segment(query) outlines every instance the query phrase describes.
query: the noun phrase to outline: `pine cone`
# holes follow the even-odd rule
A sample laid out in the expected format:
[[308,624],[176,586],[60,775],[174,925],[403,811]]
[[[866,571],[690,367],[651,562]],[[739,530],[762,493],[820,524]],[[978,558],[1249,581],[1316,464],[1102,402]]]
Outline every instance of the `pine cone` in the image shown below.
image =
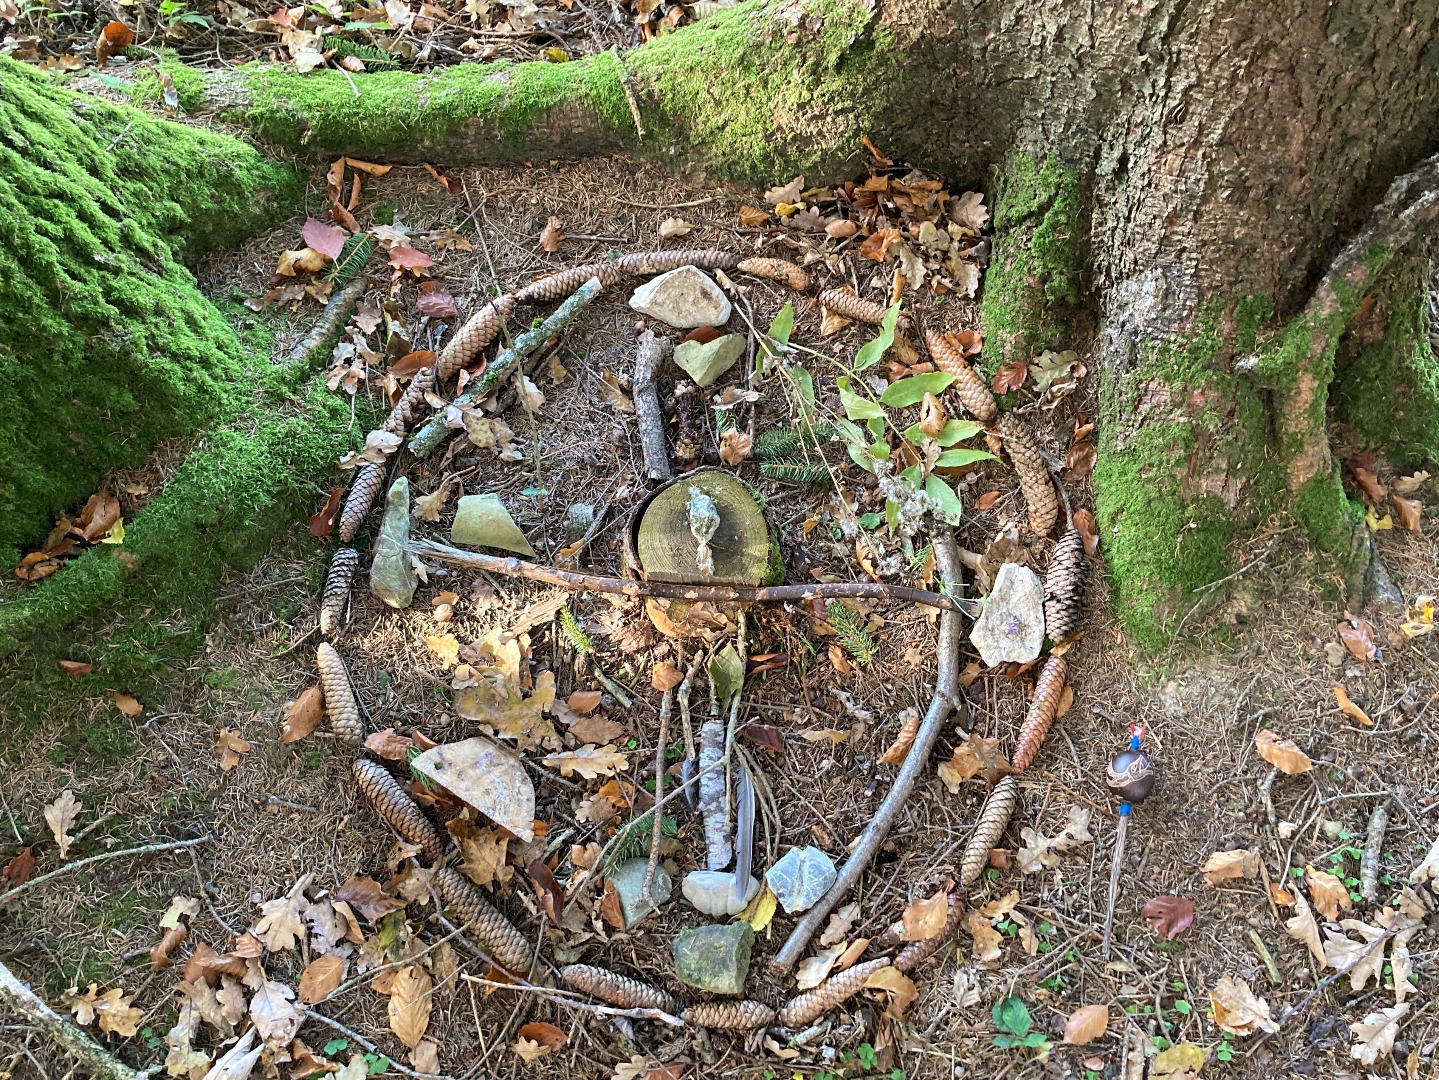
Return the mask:
[[1065,688],[1067,662],[1064,656],[1051,653],[1037,680],[1034,696],[1017,738],[1012,767],[1014,773],[1021,773],[1033,762],[1052,725]]
[[771,258],[757,257],[741,260],[736,267],[738,271],[758,277],[781,282],[796,291],[804,291],[809,288],[810,280],[809,275],[799,266],[787,260]]
[[1059,644],[1072,636],[1080,629],[1086,565],[1083,536],[1071,525],[1057,543],[1045,576],[1044,589],[1045,630],[1052,643]]
[[982,808],[973,833],[962,858],[960,884],[967,887],[975,883],[988,865],[988,853],[1000,839],[1015,807],[1018,794],[1018,778],[1012,774],[1004,776],[989,794]]
[[533,304],[565,299],[593,277],[598,277],[602,285],[608,287],[620,279],[623,275],[618,266],[618,262],[597,262],[558,271],[531,283],[514,294],[514,303],[519,304]]
[[680,1017],[686,1024],[697,1027],[731,1030],[750,1030],[768,1025],[776,1018],[775,1010],[761,1002],[753,1000],[719,1001],[706,1002],[691,1006],[681,1013]]
[[718,249],[680,249],[633,253],[622,257],[615,263],[622,276],[647,276],[667,272],[686,265],[692,265],[701,270],[721,269],[728,270],[736,268],[740,260],[738,256]]
[[469,924],[469,929],[483,944],[494,960],[510,972],[523,975],[529,971],[535,955],[526,937],[499,911],[495,908],[475,885],[454,868],[442,867],[436,871],[433,881],[438,893],[457,916],[456,921]]
[[673,1014],[679,1011],[679,1002],[666,992],[641,981],[590,965],[572,964],[560,968],[559,973],[563,981],[577,990],[616,1006],[626,1008],[650,1008]]
[[370,802],[378,815],[385,821],[404,839],[420,846],[422,854],[431,862],[437,861],[444,856],[446,849],[445,835],[429,820],[401,785],[384,766],[367,758],[356,757],[353,764],[353,773],[361,791]]
[[427,408],[426,396],[437,384],[434,366],[418,371],[393,407],[382,427],[384,431],[403,436],[406,431],[423,409]]
[[961,890],[949,897],[945,924],[943,930],[932,938],[908,943],[896,956],[892,962],[899,971],[907,973],[935,952],[958,925],[965,911],[966,893]]
[[355,476],[341,512],[338,529],[338,537],[342,543],[350,543],[383,487],[385,469],[383,463],[372,463],[360,467]]
[[319,628],[321,636],[327,639],[336,639],[342,632],[352,581],[360,563],[359,553],[351,548],[343,548],[335,552],[332,558],[323,589],[319,618]]
[[341,740],[351,745],[358,745],[364,737],[364,728],[359,709],[342,660],[339,654],[329,642],[322,642],[317,648],[317,664],[327,711],[332,729]]
[[986,425],[991,424],[998,418],[998,406],[989,386],[965,359],[961,348],[951,340],[950,335],[943,335],[933,330],[926,330],[926,341],[935,366],[955,377],[954,390],[964,407],[977,419]]
[[818,298],[821,305],[830,311],[845,318],[875,325],[879,325],[883,320],[887,308],[880,304],[860,298],[846,289],[831,289],[820,293]]
[[443,382],[467,364],[498,336],[506,321],[512,314],[518,299],[514,294],[505,294],[486,304],[471,316],[451,338],[442,351],[436,365],[436,382]]
[[1048,536],[1057,521],[1059,506],[1054,487],[1042,457],[1027,427],[1014,414],[1007,414],[1000,424],[1000,432],[1027,504],[1030,527],[1037,536]]
[[779,1021],[785,1028],[796,1029],[804,1027],[839,1005],[862,989],[870,976],[892,962],[887,958],[879,958],[855,965],[831,977],[822,984],[791,999],[782,1006],[778,1014]]

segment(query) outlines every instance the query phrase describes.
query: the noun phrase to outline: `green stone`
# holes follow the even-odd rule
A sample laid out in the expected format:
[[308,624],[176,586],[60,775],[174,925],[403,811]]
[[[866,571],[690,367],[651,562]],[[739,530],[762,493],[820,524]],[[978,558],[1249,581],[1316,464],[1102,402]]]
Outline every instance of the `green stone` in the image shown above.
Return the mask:
[[699,387],[709,387],[744,355],[746,348],[746,337],[740,334],[727,334],[706,343],[695,341],[682,342],[675,349],[674,357],[677,364],[690,375]]
[[411,603],[418,582],[411,557],[405,549],[409,540],[410,498],[408,479],[401,475],[392,484],[387,494],[384,516],[374,549],[370,573],[370,586],[372,593],[391,607],[403,609]]
[[467,495],[459,500],[451,533],[452,542],[457,545],[498,548],[531,556],[535,554],[529,542],[502,503],[497,494]]
[[677,979],[688,986],[715,994],[738,995],[742,993],[750,964],[754,933],[749,924],[741,921],[725,925],[712,925],[685,930],[676,939],[674,945],[675,973]]

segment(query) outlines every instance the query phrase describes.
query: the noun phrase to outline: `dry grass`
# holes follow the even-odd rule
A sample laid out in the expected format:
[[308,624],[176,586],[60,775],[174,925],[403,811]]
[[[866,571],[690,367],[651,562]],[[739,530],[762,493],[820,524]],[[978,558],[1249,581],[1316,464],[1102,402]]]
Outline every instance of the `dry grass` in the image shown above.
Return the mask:
[[[1011,939],[996,970],[969,965],[966,933],[916,972],[921,995],[903,1026],[883,1026],[872,1002],[836,1022],[827,1044],[840,1050],[893,1038],[893,1063],[911,1077],[1082,1076],[1085,1057],[1117,1077],[1122,1027],[1160,1036],[1159,1013],[1177,1026],[1168,1037],[1219,1047],[1206,992],[1223,973],[1245,978],[1278,1015],[1311,991],[1317,976],[1302,946],[1287,937],[1260,881],[1205,886],[1197,869],[1214,850],[1255,847],[1276,884],[1304,865],[1327,866],[1343,843],[1325,835],[1328,820],[1361,837],[1376,799],[1394,797],[1383,868],[1398,880],[1422,857],[1434,832],[1439,779],[1427,753],[1436,668],[1433,645],[1387,646],[1376,663],[1326,659],[1340,610],[1307,582],[1307,555],[1278,522],[1223,607],[1191,622],[1224,645],[1148,658],[1133,652],[1109,609],[1102,564],[1090,575],[1086,634],[1070,656],[1076,699],[1029,773],[1005,843],[1017,848],[1022,827],[1057,833],[1073,804],[1093,809],[1097,842],[1035,877],[1005,870],[973,903],[1016,890],[1045,950],[1031,958]],[[108,822],[82,845],[81,854],[156,838],[212,833],[201,854],[114,861],[40,888],[0,914],[0,950],[8,963],[53,994],[71,981],[125,985],[158,1035],[172,1022],[173,971],[149,973],[146,955],[170,896],[207,894],[192,936],[219,947],[305,872],[324,890],[359,872],[385,879],[392,839],[351,790],[348,753],[321,734],[289,747],[276,742],[284,704],[313,682],[313,599],[329,548],[296,529],[255,569],[228,582],[205,652],[135,724],[136,751],[115,765],[57,758],[45,732],[11,758],[0,825],[42,836],[41,808],[67,785]],[[684,244],[786,254],[765,232],[739,228],[730,197],[642,166],[619,161],[464,173],[465,197],[449,197],[417,170],[398,170],[366,190],[415,232],[472,224],[486,242],[436,258],[438,273],[467,309],[495,290],[607,252],[655,248],[658,222],[679,213],[696,227]],[[927,702],[933,675],[933,624],[919,612],[879,606],[879,661],[851,676],[834,670],[806,612],[765,611],[750,650],[789,652],[792,664],[750,686],[743,715],[784,729],[783,755],[757,751],[782,823],[757,860],[785,845],[815,843],[839,857],[873,815],[895,770],[877,763],[906,708]],[[558,386],[537,377],[548,399],[534,422],[513,407],[506,415],[527,455],[514,467],[460,444],[408,472],[417,495],[449,479],[452,495],[498,491],[546,562],[563,546],[565,508],[584,500],[614,515],[588,552],[594,571],[619,572],[619,522],[642,491],[635,421],[606,402],[598,378],[631,369],[633,317],[621,287],[590,308],[556,353],[570,375]],[[739,1038],[689,1044],[650,1024],[628,1031],[533,999],[467,988],[437,993],[432,1028],[444,1072],[455,1076],[606,1075],[636,1052],[688,1057],[691,1075],[744,1077],[842,1067],[823,1055],[788,1064]],[[446,632],[475,641],[551,589],[436,572],[407,611],[393,612],[358,590],[344,652],[374,728],[415,726],[443,742],[476,733],[451,710],[446,673],[424,637]],[[857,935],[876,936],[913,900],[952,878],[982,795],[977,781],[951,796],[930,769],[861,889]],[[1341,1075],[1350,1067],[1345,1043],[1319,1037],[1334,1016],[1352,1022],[1387,1003],[1384,990],[1348,993],[1342,984],[1326,989],[1262,1045],[1237,1039],[1233,1065],[1211,1064],[1206,1075]],[[1131,832],[1112,963],[1097,948],[1115,819],[1103,789],[1104,766],[1133,723],[1145,723],[1161,782]],[[648,773],[658,727],[650,664],[679,657],[671,643],[626,655],[610,635],[644,620],[637,611],[590,596],[571,605],[593,634],[605,672],[635,690],[633,709],[607,708],[628,729],[633,777]],[[580,934],[543,929],[551,956],[559,949],[679,989],[668,976],[673,933],[701,920],[679,900],[633,932],[617,933],[592,916]],[[1113,1005],[1111,1036],[1086,1048],[1056,1047],[1048,1066],[991,1046],[990,1004],[1006,993],[1022,994],[1043,1029],[1084,1002]],[[800,532],[825,497],[757,480],[785,537],[787,558],[845,577],[856,574],[849,548]],[[211,290],[263,293],[279,250],[294,245],[298,221],[204,269]],[[975,731],[1011,743],[1025,710],[1026,680],[989,673],[967,689]],[[604,840],[603,830],[573,817],[584,788],[534,767],[540,809],[563,861],[570,845]],[[979,551],[1024,508],[1004,467],[978,469],[967,502],[993,487],[1005,494],[958,529],[961,545]],[[1406,595],[1437,591],[1434,536],[1381,534],[1381,552]],[[1299,828],[1273,828],[1261,787],[1269,771],[1251,747],[1261,726],[1294,739],[1320,763],[1311,773],[1272,782],[1273,821]],[[561,695],[594,685],[593,666],[547,624],[530,633],[534,667],[555,670]],[[1422,934],[1413,945],[1420,988],[1394,1057],[1429,1053],[1438,1037],[1427,1001],[1437,951]],[[64,1076],[69,1067],[13,1023],[0,1030],[0,1074]],[[399,1055],[385,1028],[384,998],[362,985],[321,1009]],[[1157,944],[1138,911],[1150,896],[1189,895],[1199,908],[1193,930],[1174,944]],[[560,1054],[526,1067],[508,1049],[519,1023],[545,1018],[571,1038]],[[792,922],[782,914],[757,945],[749,993],[774,1004],[791,992],[764,972]],[[1062,453],[1075,415],[1093,416],[1092,388],[1043,415],[1048,449]],[[237,728],[255,747],[233,771],[221,773],[212,753],[219,727]],[[499,902],[531,933],[541,933],[537,907],[520,874]],[[677,874],[697,864],[702,832],[684,815],[672,859]],[[539,254],[535,237],[553,213],[574,239],[555,257]],[[977,318],[972,305],[921,303],[918,310],[954,329]],[[1360,728],[1334,709],[1332,686],[1342,684],[1376,721]],[[747,297],[763,327],[788,294],[754,283]],[[815,343],[819,316],[811,297],[796,298],[798,342]],[[314,306],[283,315],[277,354],[307,330]],[[437,623],[428,600],[446,588],[461,595],[453,622]],[[756,414],[757,431],[778,423],[783,398],[771,387]],[[286,954],[266,961],[274,978],[297,979],[300,959]],[[851,734],[842,745],[804,740],[802,731],[840,727]],[[853,328],[821,347],[849,356],[865,335]],[[400,283],[395,302],[415,326],[412,283]],[[855,272],[847,261],[819,272],[826,287]],[[955,978],[978,983],[980,1003],[962,1004]],[[934,756],[943,761],[964,735],[950,728]],[[159,1060],[137,1040],[121,1052],[134,1061]],[[76,703],[83,716],[114,708],[107,699]],[[332,1034],[316,1024],[301,1034],[314,1047]],[[37,844],[42,871],[56,864],[52,845]],[[1033,564],[1046,564],[1049,542],[1031,543]],[[1272,955],[1281,979],[1273,982],[1255,939]],[[1389,613],[1372,616],[1382,636],[1399,621]],[[1077,506],[1091,504],[1086,479],[1071,492]],[[869,718],[851,714],[834,690],[844,691]]]

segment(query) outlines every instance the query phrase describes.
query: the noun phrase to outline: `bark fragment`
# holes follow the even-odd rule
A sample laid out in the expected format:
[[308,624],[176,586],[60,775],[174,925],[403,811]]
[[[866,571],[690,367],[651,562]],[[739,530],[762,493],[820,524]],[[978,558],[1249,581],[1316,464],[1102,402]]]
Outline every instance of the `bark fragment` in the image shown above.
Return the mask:
[[713,871],[726,869],[733,857],[733,848],[727,809],[725,770],[721,764],[725,743],[725,720],[721,715],[707,720],[701,727],[698,758],[700,771],[698,805],[703,821],[706,840],[706,868]]
[[657,337],[653,330],[646,330],[638,339],[635,367],[632,381],[633,395],[639,428],[647,478],[652,481],[669,479],[673,474],[666,444],[663,414],[660,405],[657,383],[658,370],[670,347],[670,340]]

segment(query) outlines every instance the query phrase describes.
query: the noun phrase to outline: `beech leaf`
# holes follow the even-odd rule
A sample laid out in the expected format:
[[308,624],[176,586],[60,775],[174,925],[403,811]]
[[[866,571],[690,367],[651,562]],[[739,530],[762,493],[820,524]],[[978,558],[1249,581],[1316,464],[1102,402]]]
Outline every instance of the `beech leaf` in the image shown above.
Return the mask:
[[1195,915],[1195,909],[1193,901],[1183,897],[1165,895],[1152,898],[1143,906],[1142,914],[1160,940],[1172,940],[1189,929],[1193,923]]
[[1287,775],[1294,775],[1306,772],[1313,768],[1313,761],[1292,741],[1266,728],[1259,731],[1255,737],[1256,750],[1261,757]]
[[1109,1023],[1108,1007],[1101,1004],[1093,1004],[1080,1007],[1070,1014],[1064,1025],[1062,1036],[1063,1042],[1072,1045],[1085,1045],[1102,1037],[1107,1031]]

